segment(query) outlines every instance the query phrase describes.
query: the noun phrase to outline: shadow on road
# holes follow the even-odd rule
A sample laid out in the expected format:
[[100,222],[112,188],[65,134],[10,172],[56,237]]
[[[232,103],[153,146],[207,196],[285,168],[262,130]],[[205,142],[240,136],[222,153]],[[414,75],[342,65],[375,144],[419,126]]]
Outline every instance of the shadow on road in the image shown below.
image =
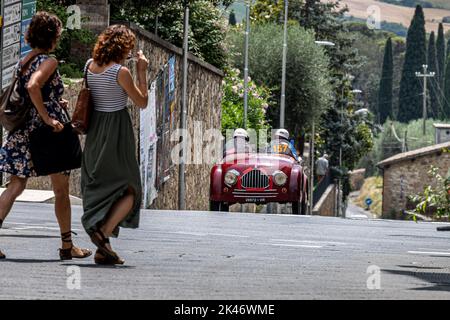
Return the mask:
[[101,268],[110,269],[135,269],[136,267],[137,266],[118,265],[107,265],[89,264],[77,264],[69,263],[63,265],[77,266],[81,268],[86,268],[103,269]]
[[15,259],[5,258],[7,259],[0,260],[0,262],[5,262],[22,263],[46,263],[61,262],[61,260],[57,259]]
[[22,234],[8,235],[3,234],[1,235],[0,236],[2,238],[21,238],[40,239],[60,239],[60,237],[59,236],[41,235],[20,235]]
[[[450,273],[438,272],[427,272],[408,270],[381,270],[384,272],[390,273],[390,274],[414,277],[426,282],[430,283],[431,286],[422,287],[418,288],[413,288],[409,290],[428,291],[445,291],[450,292]],[[433,267],[429,268],[424,267],[418,268],[409,266],[410,268],[419,269],[427,269],[432,270],[437,269]]]

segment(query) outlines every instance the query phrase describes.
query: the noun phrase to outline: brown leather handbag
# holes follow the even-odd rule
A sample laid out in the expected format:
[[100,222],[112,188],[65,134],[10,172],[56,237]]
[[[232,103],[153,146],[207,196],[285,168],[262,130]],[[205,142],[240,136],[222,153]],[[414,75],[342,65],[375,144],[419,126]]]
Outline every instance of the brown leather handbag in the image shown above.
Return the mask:
[[90,122],[91,115],[94,108],[91,91],[88,85],[87,76],[88,69],[92,61],[87,64],[86,69],[84,75],[83,87],[79,93],[75,109],[73,113],[71,122],[74,129],[78,134],[86,134],[88,130]]

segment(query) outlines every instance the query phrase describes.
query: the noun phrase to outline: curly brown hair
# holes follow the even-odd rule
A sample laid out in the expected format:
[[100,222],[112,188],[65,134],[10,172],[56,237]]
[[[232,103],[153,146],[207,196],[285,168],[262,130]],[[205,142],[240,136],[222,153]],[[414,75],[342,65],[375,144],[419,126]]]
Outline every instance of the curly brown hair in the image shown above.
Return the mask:
[[62,31],[62,23],[60,19],[55,15],[49,13],[45,11],[38,11],[33,17],[30,24],[29,28],[25,36],[25,39],[32,49],[41,49],[46,51],[50,50],[61,35]]
[[133,49],[135,45],[136,37],[134,33],[127,27],[123,25],[112,25],[102,32],[99,37],[93,51],[93,59],[99,66],[108,65],[111,61],[115,62],[119,62],[125,58],[125,54]]

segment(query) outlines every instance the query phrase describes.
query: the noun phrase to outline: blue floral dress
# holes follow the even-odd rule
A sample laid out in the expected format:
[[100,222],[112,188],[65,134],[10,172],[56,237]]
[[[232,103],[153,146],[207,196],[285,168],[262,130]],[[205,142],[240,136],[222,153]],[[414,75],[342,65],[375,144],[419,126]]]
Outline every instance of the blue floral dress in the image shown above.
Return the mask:
[[[37,176],[32,163],[29,145],[29,134],[36,128],[44,124],[37,110],[33,107],[30,112],[29,118],[23,127],[9,133],[5,143],[0,150],[0,171],[23,178],[33,177]],[[44,103],[47,109],[49,116],[63,123],[70,121],[62,108],[59,102],[64,92],[64,86],[60,75],[57,70],[50,78],[41,90]],[[38,55],[33,61],[26,73],[19,78],[21,85],[23,95],[29,99],[29,103],[32,103],[25,88],[32,75],[44,61],[50,58],[48,55]],[[19,77],[19,71],[16,66],[16,73]],[[70,172],[64,172],[65,175]]]

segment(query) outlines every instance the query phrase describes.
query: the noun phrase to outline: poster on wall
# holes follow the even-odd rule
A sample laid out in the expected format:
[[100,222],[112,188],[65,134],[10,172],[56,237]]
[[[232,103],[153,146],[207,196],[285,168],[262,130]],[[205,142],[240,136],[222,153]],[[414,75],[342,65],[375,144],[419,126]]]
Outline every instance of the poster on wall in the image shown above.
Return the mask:
[[176,60],[175,55],[172,55],[169,60],[168,63],[169,74],[168,95],[168,103],[170,111],[170,125],[171,131],[174,127],[175,123],[174,111],[175,113],[175,95],[176,81],[175,68],[175,64]]
[[156,182],[157,168],[157,145],[158,139],[156,129],[156,81],[151,84],[151,85],[148,95],[148,104],[147,108],[140,111],[140,148],[141,170],[141,175],[144,198],[143,200],[144,208],[149,208],[156,198],[157,196]]

